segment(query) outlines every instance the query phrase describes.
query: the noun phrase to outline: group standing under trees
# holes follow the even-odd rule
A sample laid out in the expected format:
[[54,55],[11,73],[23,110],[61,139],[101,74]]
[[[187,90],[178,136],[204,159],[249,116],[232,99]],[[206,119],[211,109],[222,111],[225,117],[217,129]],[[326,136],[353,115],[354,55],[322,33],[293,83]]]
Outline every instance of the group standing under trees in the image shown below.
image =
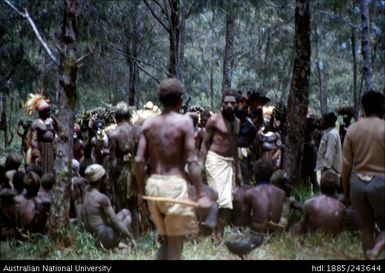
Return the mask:
[[[181,86],[179,82],[170,83],[174,79],[160,83],[160,90],[167,94],[161,101],[166,106],[161,115],[143,125],[136,159],[139,184],[139,206],[143,203],[145,173],[150,174],[151,188],[147,191],[156,198],[163,194],[161,189],[154,190],[159,181],[168,180],[161,176],[181,176],[174,180],[177,185],[186,185],[184,162],[190,167],[186,169],[196,187],[196,199],[201,203],[202,194],[200,176],[200,168],[205,165],[208,184],[218,193],[219,219],[220,234],[228,222],[235,183],[242,187],[242,171],[238,163],[237,139],[241,125],[235,114],[239,101],[235,95],[223,93],[222,107],[219,113],[209,119],[203,139],[203,151],[199,162],[193,141],[194,129],[187,117],[183,117],[178,113],[182,105]],[[48,218],[49,230],[55,232],[68,223],[70,180],[73,139],[74,110],[77,98],[76,83],[77,69],[82,58],[75,59],[75,51],[79,33],[78,26],[78,2],[74,0],[65,0],[60,50],[60,62],[54,57],[39,34],[28,12],[21,13],[7,0],[3,0],[29,22],[50,57],[59,67],[58,95],[60,108],[57,122],[50,116],[49,107],[45,100],[39,100],[31,109],[37,109],[40,117],[31,125],[31,149],[27,162],[31,164],[32,173],[38,173],[39,167],[43,173],[55,171],[58,180],[52,194],[51,213]],[[367,258],[375,258],[385,243],[381,234],[375,243],[373,236],[375,223],[382,231],[384,227],[383,218],[383,179],[385,171],[380,166],[384,161],[383,156],[376,151],[366,157],[361,155],[360,145],[372,148],[374,141],[369,143],[360,142],[360,130],[374,121],[380,132],[383,126],[384,100],[380,93],[370,91],[372,85],[369,41],[368,36],[368,1],[361,0],[363,35],[364,78],[367,91],[362,98],[366,117],[351,126],[347,130],[343,144],[344,156],[342,171],[343,188],[346,206],[351,201],[361,218],[366,219],[363,229],[363,248]],[[283,164],[291,184],[298,185],[301,179],[301,169],[302,147],[305,137],[305,122],[308,111],[310,64],[310,12],[309,1],[297,0],[295,12],[295,49],[292,80],[287,107],[287,125],[282,144],[276,144],[275,150],[283,151]],[[83,168],[89,183],[84,192],[93,193],[84,197],[87,205],[81,209],[86,213],[94,209],[95,213],[87,214],[96,221],[90,221],[90,231],[96,234],[101,242],[104,235],[116,245],[122,233],[130,237],[128,228],[124,228],[114,215],[108,195],[94,193],[102,190],[103,183],[99,183],[109,171],[98,165],[90,169]],[[191,230],[187,228],[180,232],[168,232],[164,225],[168,225],[169,221],[165,219],[153,219],[159,234],[164,236],[158,258],[165,259],[176,259],[181,257],[184,235],[195,232],[195,216],[191,209],[185,207],[178,214],[188,214],[190,220],[181,224],[191,224]],[[233,61],[233,45],[234,11],[230,4],[227,15],[226,42],[226,61],[224,65],[224,89],[231,87],[231,68]],[[182,36],[175,28],[175,20],[170,20],[168,27],[158,17],[157,19],[170,33],[170,74],[177,75],[175,64],[179,56],[178,51]],[[100,208],[106,211],[116,226],[96,231],[95,226],[100,224]],[[263,111],[260,107],[248,113],[250,120],[254,119],[254,125],[258,132],[264,122]],[[3,193],[1,219],[8,219],[2,225],[12,219],[12,213],[4,214],[5,209],[14,206],[7,193]],[[159,211],[173,218],[172,208],[161,208],[156,201],[150,201],[151,212],[154,218],[159,215]],[[179,5],[181,1],[173,0],[170,18],[177,19],[175,12],[183,10]],[[331,168],[338,173],[340,167],[326,165],[321,168],[323,181],[331,182],[324,177]],[[262,202],[253,211],[260,209],[262,214],[269,214],[273,208]],[[270,182],[258,179],[259,173],[253,173],[259,184],[251,191],[256,192]],[[216,181],[222,174],[218,173],[218,166],[223,163],[227,178],[222,181]],[[111,178],[118,175],[115,157],[112,161]],[[123,187],[127,192],[133,182],[123,176]],[[13,178],[4,175],[2,185],[12,186]],[[38,179],[34,177],[34,187],[26,196],[34,196]],[[113,134],[110,134],[112,145],[106,147],[116,152]],[[182,189],[183,199],[188,199],[187,189]],[[119,197],[125,199],[130,197],[122,190]],[[28,180],[32,175],[27,174],[25,185],[31,184]],[[334,144],[340,143],[334,131]],[[248,104],[252,108],[252,93]],[[383,140],[378,139],[379,146],[384,145]],[[273,224],[277,224],[278,218],[273,218]],[[333,153],[339,161],[338,151]],[[323,156],[328,160],[328,150]],[[328,142],[325,135],[321,142]],[[155,14],[146,1],[146,6]],[[371,192],[380,193],[372,197]],[[269,155],[262,148],[262,154]],[[165,148],[173,144],[178,144],[170,148]],[[132,161],[133,154],[127,156]],[[41,217],[48,216],[43,211]],[[116,182],[107,180],[110,185]],[[97,173],[97,178],[93,177],[93,173]],[[352,153],[356,148],[359,153]],[[367,220],[368,215],[375,215]],[[127,212],[123,218],[130,216]],[[331,121],[330,128],[335,125]],[[212,202],[215,198],[207,198]],[[306,208],[314,208],[309,204]],[[335,210],[338,206],[330,206]],[[314,213],[310,209],[306,213]],[[375,97],[376,103],[371,100]],[[281,194],[283,201],[285,196]]]

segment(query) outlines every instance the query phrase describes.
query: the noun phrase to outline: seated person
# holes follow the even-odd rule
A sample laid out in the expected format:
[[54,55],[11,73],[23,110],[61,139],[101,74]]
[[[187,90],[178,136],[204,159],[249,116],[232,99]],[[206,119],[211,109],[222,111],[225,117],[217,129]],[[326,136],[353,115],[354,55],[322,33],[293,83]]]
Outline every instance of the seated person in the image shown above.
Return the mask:
[[46,199],[50,201],[52,201],[52,190],[53,186],[56,182],[56,180],[54,174],[50,173],[45,173],[41,179],[41,187],[39,192],[38,195],[41,199]]
[[51,203],[49,200],[42,199],[37,196],[40,186],[40,179],[38,175],[34,172],[26,173],[23,179],[26,191],[26,194],[24,195],[25,199],[21,201],[18,205],[17,210],[18,220],[17,227],[23,231],[21,232],[42,233],[46,233],[46,224]]
[[111,249],[118,246],[122,239],[127,238],[135,244],[134,239],[130,231],[131,227],[131,215],[130,211],[126,209],[122,209],[119,213],[115,214],[108,197],[103,193],[103,188],[106,186],[105,181],[106,171],[100,164],[91,164],[85,171],[86,178],[90,184],[84,189],[84,198],[82,212],[82,219],[85,225],[86,230],[92,233],[100,242],[104,248]]
[[314,232],[318,230],[330,235],[337,235],[341,230],[343,226],[345,218],[346,210],[345,206],[337,199],[335,197],[338,185],[338,175],[332,171],[325,171],[321,178],[321,186],[320,184],[321,195],[313,197],[306,201],[303,208],[303,215],[300,221],[295,224],[292,228],[292,233],[299,233]]
[[25,200],[25,196],[26,192],[24,185],[24,178],[25,174],[21,171],[17,171],[13,176],[13,178],[12,182],[15,195],[14,200],[15,198],[16,206],[24,200]]
[[5,168],[5,181],[6,186],[4,187],[13,188],[12,182],[13,178],[13,176],[18,170],[21,164],[21,158],[16,154],[12,153],[7,155],[4,166]]
[[280,221],[278,224],[284,226],[282,227],[287,227],[290,214],[290,209],[292,208],[297,210],[302,211],[303,207],[303,205],[292,196],[292,186],[289,182],[287,173],[285,171],[278,169],[273,174],[271,178],[271,183],[284,191],[286,195],[286,199],[283,208]]
[[83,203],[84,191],[85,188],[88,183],[86,179],[80,176],[79,172],[80,170],[80,162],[73,158],[72,163],[72,175],[73,175],[71,179],[71,211],[72,215],[69,217],[75,217],[76,219],[76,223],[80,223],[81,221],[81,216]]
[[10,238],[14,238],[17,234],[16,223],[15,218],[16,220],[16,206],[14,196],[15,198],[15,192],[11,189],[6,189],[0,190],[0,240],[6,240]]
[[284,191],[270,183],[270,178],[273,172],[273,163],[269,160],[260,159],[256,162],[255,171],[258,185],[255,187],[247,191],[245,197],[245,204],[248,217],[250,217],[250,226],[252,230],[259,231],[273,231],[277,229],[281,229],[285,228],[277,224],[280,222],[284,204],[286,200],[286,195]]

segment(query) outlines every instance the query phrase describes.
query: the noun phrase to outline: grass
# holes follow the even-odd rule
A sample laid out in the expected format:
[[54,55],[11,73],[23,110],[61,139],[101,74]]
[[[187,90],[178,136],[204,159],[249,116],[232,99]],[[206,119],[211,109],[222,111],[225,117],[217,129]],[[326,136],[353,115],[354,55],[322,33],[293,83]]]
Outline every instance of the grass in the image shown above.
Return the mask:
[[[35,234],[23,241],[13,240],[6,242],[1,242],[0,251],[0,259],[7,260],[18,260],[22,259],[39,260],[153,260],[159,247],[156,242],[156,232],[149,232],[141,236],[137,243],[137,247],[132,249],[123,249],[107,250],[102,248],[94,239],[91,234],[75,227],[71,227],[50,240],[47,236]],[[345,231],[335,238],[328,237],[321,233],[317,233],[300,236],[293,235],[287,232],[276,234],[265,235],[263,244],[248,255],[247,260],[359,260],[364,258],[361,248],[361,232],[352,233]],[[187,240],[184,245],[183,260],[239,260],[239,258],[228,251],[224,245],[215,246],[210,237],[198,237],[200,238]],[[310,193],[305,189],[299,188],[294,191],[295,198],[302,203],[310,197]],[[225,228],[224,240],[232,240],[241,236],[229,228]],[[300,212],[292,212],[288,223],[293,223],[301,217]],[[382,253],[379,258],[384,259],[385,253]]]
[[[50,239],[46,236],[40,235],[32,235],[25,241],[11,240],[7,242],[2,242],[0,253],[1,259],[8,260],[30,259],[35,260],[150,260],[154,259],[158,247],[154,239],[156,233],[150,232],[142,236],[138,241],[138,246],[134,249],[123,249],[107,250],[100,247],[89,233],[80,230],[76,228],[72,228],[63,232],[54,239]],[[311,234],[302,236],[294,236],[289,233],[285,233],[265,236],[265,242],[248,256],[248,260],[346,260],[363,259],[360,243],[361,237],[344,231],[337,238],[330,238],[320,233]],[[240,260],[229,252],[224,245],[216,246],[211,242],[211,237],[201,237],[195,240],[191,239],[184,244],[183,259],[188,260]],[[225,239],[233,239],[238,236],[226,227],[225,234]]]

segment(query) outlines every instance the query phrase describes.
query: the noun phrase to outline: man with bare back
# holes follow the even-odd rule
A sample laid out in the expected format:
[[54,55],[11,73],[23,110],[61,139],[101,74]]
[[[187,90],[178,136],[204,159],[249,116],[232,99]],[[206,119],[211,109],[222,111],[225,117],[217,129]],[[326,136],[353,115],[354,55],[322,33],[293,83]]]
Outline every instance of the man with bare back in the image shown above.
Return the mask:
[[271,183],[271,178],[274,168],[273,164],[270,160],[258,159],[255,165],[255,173],[257,180],[257,186],[248,190],[245,195],[245,209],[249,218],[250,228],[255,231],[267,231],[282,230],[285,228],[279,224],[282,214],[285,202],[286,202],[286,192]]
[[105,187],[105,179],[106,173],[104,168],[98,164],[92,164],[86,168],[85,173],[86,178],[90,185],[84,189],[84,198],[82,210],[82,219],[85,225],[86,230],[92,233],[106,249],[111,249],[118,246],[121,241],[126,238],[130,240],[135,244],[133,237],[130,231],[131,223],[131,213],[126,208],[115,214],[109,199],[103,192],[103,188]]
[[222,97],[222,104],[221,111],[213,116],[207,121],[206,128],[206,132],[200,154],[200,161],[205,166],[208,185],[218,193],[218,203],[219,207],[218,216],[218,220],[215,234],[217,238],[223,237],[224,227],[230,220],[233,207],[233,192],[235,189],[235,184],[242,186],[243,182],[238,160],[237,143],[237,139],[240,128],[240,123],[239,119],[235,117],[235,110],[237,106],[236,95],[230,91],[226,91]]
[[[147,120],[143,123],[136,156],[136,169],[138,188],[138,204],[141,209],[143,205],[142,197],[145,193],[149,196],[170,198],[183,201],[191,199],[191,191],[185,175],[185,165],[188,165],[189,180],[195,186],[197,194],[195,198],[200,205],[203,200],[200,188],[201,178],[201,171],[194,143],[194,130],[191,118],[180,113],[183,102],[183,85],[179,80],[172,78],[160,83],[158,90],[158,97],[163,106],[162,114]],[[185,236],[197,233],[198,229],[195,213],[192,207],[169,202],[147,201],[154,222],[160,237],[161,245],[156,258],[162,260],[175,260],[181,258]],[[150,176],[144,185],[146,163],[150,165]]]
[[339,176],[332,170],[327,170],[322,173],[320,189],[322,194],[311,198],[305,202],[303,209],[303,215],[300,221],[293,225],[292,232],[297,233],[313,232],[318,230],[329,235],[337,235],[342,230],[346,214],[346,208],[338,199],[334,198],[337,191]]
[[109,176],[113,189],[115,200],[115,204],[118,210],[125,208],[129,209],[132,215],[132,224],[133,234],[136,240],[139,236],[139,219],[137,205],[137,192],[133,174],[134,170],[134,160],[136,145],[138,138],[138,130],[129,122],[131,115],[128,105],[124,102],[119,102],[115,108],[115,117],[117,124],[116,128],[107,132],[110,154],[110,165]]

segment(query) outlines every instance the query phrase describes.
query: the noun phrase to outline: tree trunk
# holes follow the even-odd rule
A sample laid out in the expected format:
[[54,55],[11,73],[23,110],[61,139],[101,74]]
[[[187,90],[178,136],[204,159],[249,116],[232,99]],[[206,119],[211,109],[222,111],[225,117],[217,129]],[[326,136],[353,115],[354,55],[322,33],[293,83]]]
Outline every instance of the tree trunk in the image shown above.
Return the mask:
[[360,0],[361,12],[361,22],[362,46],[363,66],[363,70],[365,85],[365,92],[370,91],[373,86],[373,75],[371,55],[370,34],[370,26],[369,11],[368,6],[369,0]]
[[[135,106],[136,92],[136,87],[138,82],[139,76],[139,69],[137,65],[136,60],[138,56],[138,44],[137,39],[131,37],[129,46],[130,48],[130,52],[132,56],[128,57],[129,74],[129,78],[128,89],[129,89],[128,96],[128,101],[130,106]],[[136,37],[139,35],[138,30],[138,24],[137,20],[138,6],[135,6],[135,8],[130,16],[131,20],[130,29],[129,33],[132,34],[132,37]]]
[[289,179],[294,185],[299,185],[301,174],[302,158],[304,138],[304,132],[308,103],[310,68],[311,45],[310,42],[310,19],[309,0],[296,0],[295,19],[295,55],[292,80],[289,94],[287,112],[287,120],[288,122],[284,156],[284,170],[288,173]]
[[209,110],[214,111],[214,94],[215,96],[214,89],[214,65],[215,64],[211,63],[210,72],[210,105],[211,109]]
[[267,32],[266,45],[265,52],[263,69],[262,74],[263,72],[262,85],[264,87],[266,87],[266,83],[269,76],[268,73],[269,59],[270,55],[271,43],[271,29],[269,28],[268,27]]
[[7,93],[8,92],[5,91],[1,92],[2,109],[1,118],[1,130],[5,131],[4,132],[4,148],[6,148],[8,144],[8,130],[7,111]]
[[234,50],[235,28],[235,17],[233,7],[233,2],[231,1],[228,5],[226,17],[226,29],[225,48],[223,66],[223,74],[222,89],[222,93],[227,89],[231,88],[231,81],[232,71],[234,60]]
[[170,13],[171,11],[170,20],[171,20],[169,32],[170,46],[169,44],[170,49],[169,64],[169,72],[170,76],[177,77],[178,75],[179,51],[178,53],[179,48],[180,30],[180,16],[179,18],[180,10],[180,4],[179,0],[170,0]]
[[59,73],[59,96],[60,94],[58,121],[59,127],[56,148],[55,168],[57,181],[53,191],[53,201],[51,207],[50,215],[48,221],[49,232],[52,236],[64,228],[68,227],[69,223],[71,172],[72,151],[73,137],[74,111],[77,99],[76,87],[77,69],[76,59],[75,55],[78,38],[78,19],[79,5],[78,0],[64,0],[64,10],[60,45],[62,49],[60,56]]
[[325,113],[328,111],[327,100],[327,94],[325,93],[324,82],[324,72],[323,63],[321,60],[317,60],[316,63],[318,77],[319,83],[319,96],[321,113]]
[[352,57],[353,69],[353,100],[355,112],[356,117],[358,117],[359,110],[360,106],[357,88],[357,64],[356,49],[356,45],[355,30],[352,26],[351,31],[352,31],[351,36]]
[[179,54],[177,66],[177,78],[181,80],[183,83],[184,77],[184,56],[185,48],[186,36],[185,29],[186,11],[185,2],[182,1],[184,0],[179,0],[180,2],[180,26],[179,43],[179,47],[178,54]]

